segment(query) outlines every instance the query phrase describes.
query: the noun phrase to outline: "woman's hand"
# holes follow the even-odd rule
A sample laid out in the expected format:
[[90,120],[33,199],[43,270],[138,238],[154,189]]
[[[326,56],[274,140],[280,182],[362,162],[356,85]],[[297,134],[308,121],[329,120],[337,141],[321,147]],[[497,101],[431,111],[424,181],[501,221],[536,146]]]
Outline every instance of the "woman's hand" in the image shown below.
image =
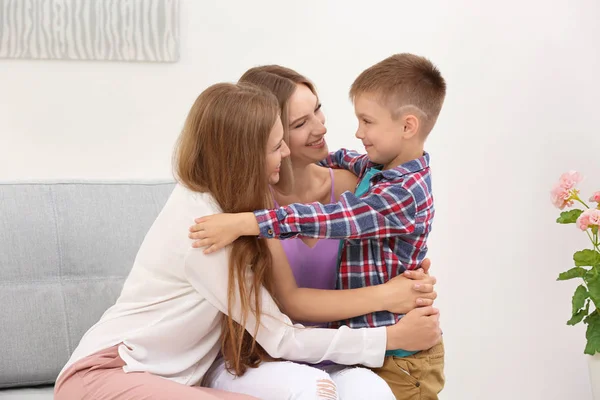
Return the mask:
[[196,224],[190,227],[190,231],[189,238],[195,239],[191,247],[198,248],[205,247],[204,253],[209,254],[219,250],[230,244],[241,236],[259,235],[258,225],[253,213],[243,213],[231,214],[225,213],[206,216],[195,220]]
[[436,278],[425,274],[424,270],[420,269],[414,271],[410,271],[410,273],[397,276],[380,286],[383,298],[384,309],[391,312],[399,314],[405,314],[417,307],[431,306],[437,297],[437,293],[433,290],[436,282]]
[[430,306],[415,309],[406,314],[399,322],[394,325],[386,327],[387,333],[387,342],[386,349],[391,350],[402,349],[408,351],[414,351],[427,350],[440,342],[442,333],[439,324],[439,310]]

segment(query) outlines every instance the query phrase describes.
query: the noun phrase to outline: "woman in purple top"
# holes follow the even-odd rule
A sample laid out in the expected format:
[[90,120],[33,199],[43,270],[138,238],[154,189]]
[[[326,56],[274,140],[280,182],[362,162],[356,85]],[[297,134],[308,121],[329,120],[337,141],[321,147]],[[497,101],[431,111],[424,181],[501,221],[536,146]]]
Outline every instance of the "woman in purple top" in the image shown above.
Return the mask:
[[[284,138],[292,153],[281,165],[279,183],[273,186],[271,192],[274,206],[315,202],[327,203],[336,202],[342,192],[354,191],[358,178],[346,170],[332,170],[315,164],[327,156],[328,150],[324,137],[326,133],[325,120],[315,88],[310,81],[293,70],[275,65],[251,68],[240,78],[240,82],[248,82],[267,89],[274,93],[279,100],[284,131]],[[204,385],[225,390],[253,395],[262,399],[378,399],[382,400],[395,398],[386,383],[369,369],[360,367],[348,367],[325,362],[316,366],[311,366],[285,361],[263,363],[256,368],[249,370],[241,377],[235,377],[228,372],[222,360],[217,360],[206,375]],[[286,257],[297,286],[328,290],[335,289],[339,240],[329,239],[295,238],[279,242],[285,253],[273,253],[274,259]],[[313,326],[360,315],[370,312],[372,292],[356,290],[356,295],[344,297],[332,304],[320,304],[318,310],[312,305],[282,304],[282,308],[291,318],[308,326]],[[431,304],[436,292],[418,294],[413,289],[414,282],[400,276],[398,281],[389,281],[394,285],[394,298],[405,298],[404,302],[398,300],[394,307],[405,308],[400,312],[405,313],[418,306]],[[274,276],[277,287],[289,278],[285,271],[275,269]],[[422,273],[413,271],[413,277],[429,286],[435,281]],[[368,289],[381,289],[380,296],[389,296],[389,288],[381,286]],[[418,337],[423,332],[408,329],[406,335]]]
[[[334,289],[336,286],[336,267],[340,240],[334,239],[293,238],[281,242],[298,287],[308,287],[318,289]],[[338,201],[335,191],[335,175],[352,175],[347,179],[351,181],[355,180],[355,176],[343,170],[335,171],[329,168],[330,188],[329,202],[334,203]],[[273,191],[274,203],[275,208],[281,206],[276,198],[282,196]],[[322,170],[322,167],[316,167]],[[286,200],[289,205],[289,200]]]

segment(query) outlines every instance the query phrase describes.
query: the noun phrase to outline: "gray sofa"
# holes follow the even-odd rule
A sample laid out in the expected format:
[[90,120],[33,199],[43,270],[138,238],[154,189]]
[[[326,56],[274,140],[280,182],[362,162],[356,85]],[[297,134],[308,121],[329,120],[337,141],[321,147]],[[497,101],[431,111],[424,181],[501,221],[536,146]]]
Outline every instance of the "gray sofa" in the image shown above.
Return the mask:
[[117,298],[143,238],[165,203],[174,186],[174,182],[92,182],[0,183],[0,400],[53,399],[53,384],[56,377],[85,332]]

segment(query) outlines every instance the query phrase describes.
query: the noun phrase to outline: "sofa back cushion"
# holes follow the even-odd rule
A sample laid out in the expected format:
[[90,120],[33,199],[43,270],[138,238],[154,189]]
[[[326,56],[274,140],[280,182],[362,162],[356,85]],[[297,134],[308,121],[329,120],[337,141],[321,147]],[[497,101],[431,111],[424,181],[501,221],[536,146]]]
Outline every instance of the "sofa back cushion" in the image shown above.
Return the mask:
[[0,388],[44,384],[53,382],[84,334],[116,300],[146,233],[162,208],[174,187],[174,182],[124,182],[0,183],[0,342],[3,346],[0,358]]

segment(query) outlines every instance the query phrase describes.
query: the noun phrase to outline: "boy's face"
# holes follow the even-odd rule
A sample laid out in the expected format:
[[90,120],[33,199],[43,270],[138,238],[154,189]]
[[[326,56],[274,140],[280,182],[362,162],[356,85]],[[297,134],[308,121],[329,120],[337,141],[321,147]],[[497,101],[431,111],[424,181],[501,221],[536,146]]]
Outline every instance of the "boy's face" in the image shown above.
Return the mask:
[[401,153],[403,143],[405,126],[402,118],[393,119],[391,112],[388,108],[380,104],[372,94],[365,93],[355,97],[354,101],[355,113],[358,119],[359,125],[355,136],[362,141],[366,151],[369,157],[372,162],[386,166],[392,163]]

